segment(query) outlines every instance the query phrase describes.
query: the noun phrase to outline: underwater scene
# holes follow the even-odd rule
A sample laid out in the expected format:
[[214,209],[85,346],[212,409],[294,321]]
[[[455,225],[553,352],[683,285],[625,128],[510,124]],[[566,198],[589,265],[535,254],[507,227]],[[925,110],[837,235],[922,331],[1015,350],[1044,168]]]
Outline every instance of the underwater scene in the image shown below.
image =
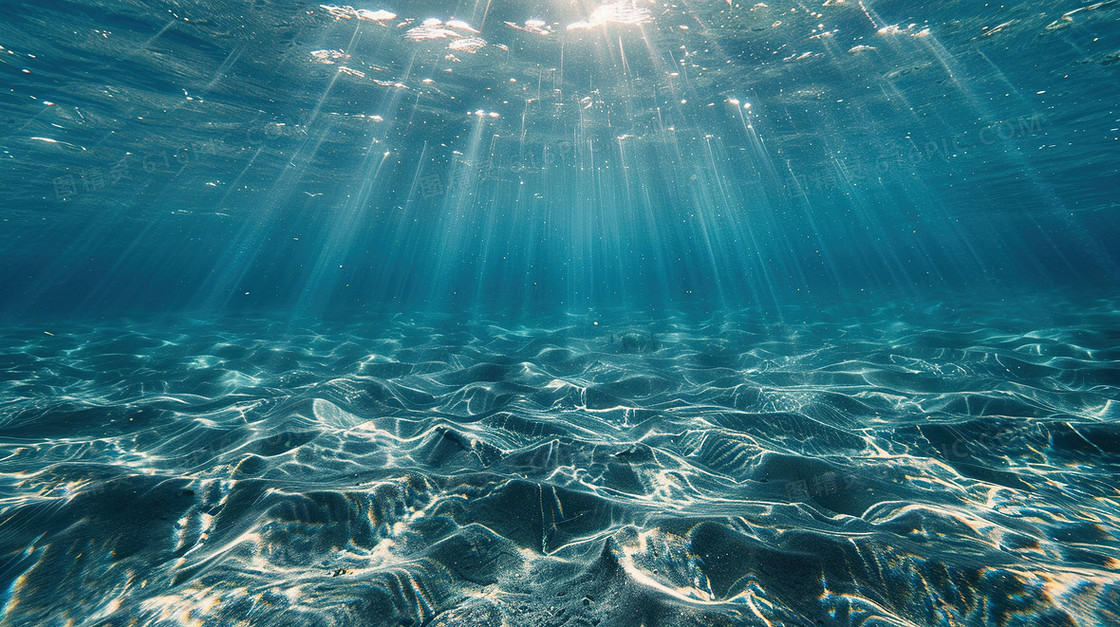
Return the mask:
[[1120,1],[809,0],[379,0],[351,5],[307,0],[0,0],[0,626],[966,626],[1120,626]]

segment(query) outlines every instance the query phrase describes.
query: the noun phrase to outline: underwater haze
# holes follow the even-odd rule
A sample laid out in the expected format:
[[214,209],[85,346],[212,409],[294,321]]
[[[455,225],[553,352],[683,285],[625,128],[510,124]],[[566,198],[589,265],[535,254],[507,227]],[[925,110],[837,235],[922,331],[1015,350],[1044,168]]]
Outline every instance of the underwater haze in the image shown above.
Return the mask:
[[317,625],[565,626],[1120,625],[1120,68],[1120,1],[811,0],[388,0],[342,6],[301,0],[0,0],[0,626]]

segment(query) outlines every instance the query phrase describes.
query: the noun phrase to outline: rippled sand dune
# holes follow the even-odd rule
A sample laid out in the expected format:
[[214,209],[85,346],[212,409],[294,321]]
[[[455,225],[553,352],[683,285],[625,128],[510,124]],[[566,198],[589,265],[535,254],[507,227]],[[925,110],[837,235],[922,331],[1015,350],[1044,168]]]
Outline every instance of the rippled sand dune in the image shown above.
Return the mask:
[[926,304],[861,311],[788,311],[763,317],[742,313],[708,317],[611,315],[558,318],[531,327],[419,315],[315,322],[309,326],[274,319],[59,322],[5,328],[0,339],[0,584],[4,625],[928,625],[1100,625],[1120,623],[1120,492],[1120,311],[1111,301],[1085,306],[1041,299],[1015,308]]

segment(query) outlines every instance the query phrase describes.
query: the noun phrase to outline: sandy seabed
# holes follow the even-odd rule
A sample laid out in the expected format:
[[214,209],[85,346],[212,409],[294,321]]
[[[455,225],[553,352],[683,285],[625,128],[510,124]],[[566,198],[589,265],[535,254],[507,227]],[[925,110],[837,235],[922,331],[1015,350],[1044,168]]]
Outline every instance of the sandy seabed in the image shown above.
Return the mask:
[[294,323],[280,319],[76,321],[7,325],[0,332],[0,599],[3,625],[1091,625],[1120,624],[1120,308],[1109,302],[1040,301],[955,307],[944,303],[756,316],[743,312],[698,318],[670,315],[562,316],[529,325],[417,315]]

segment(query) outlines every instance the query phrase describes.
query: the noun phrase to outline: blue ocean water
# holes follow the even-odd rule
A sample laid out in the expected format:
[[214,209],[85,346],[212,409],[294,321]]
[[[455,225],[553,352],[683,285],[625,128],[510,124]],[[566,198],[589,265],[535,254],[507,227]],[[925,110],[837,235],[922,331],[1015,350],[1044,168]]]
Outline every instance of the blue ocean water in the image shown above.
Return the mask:
[[1110,625],[1120,623],[1120,247],[1120,2],[830,0],[756,3],[727,0],[428,0],[335,6],[299,0],[0,1],[0,625]]

